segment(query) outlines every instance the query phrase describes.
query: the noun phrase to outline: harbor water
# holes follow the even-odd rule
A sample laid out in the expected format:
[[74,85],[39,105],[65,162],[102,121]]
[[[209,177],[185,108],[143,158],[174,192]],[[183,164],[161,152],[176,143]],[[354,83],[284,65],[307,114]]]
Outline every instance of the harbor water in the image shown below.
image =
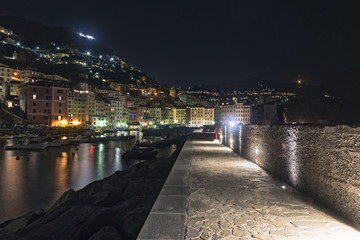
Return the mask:
[[125,170],[139,161],[135,160],[122,159],[122,154],[127,150],[132,148],[141,133],[134,139],[123,141],[111,141],[100,143],[83,143],[77,146],[65,146],[54,148],[49,148],[39,151],[12,151],[4,150],[5,146],[16,144],[16,140],[0,140],[0,222],[10,219],[18,217],[32,210],[41,209],[47,209],[60,197],[62,193],[71,188],[75,190],[79,190],[91,182],[109,176],[117,170]]

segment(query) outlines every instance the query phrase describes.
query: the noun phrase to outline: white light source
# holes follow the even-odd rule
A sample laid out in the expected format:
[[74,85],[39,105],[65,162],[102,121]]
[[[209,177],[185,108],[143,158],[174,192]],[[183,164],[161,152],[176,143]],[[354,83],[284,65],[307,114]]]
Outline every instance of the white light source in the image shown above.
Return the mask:
[[237,124],[236,123],[235,121],[230,121],[230,123],[229,123],[231,127],[233,127]]
[[287,187],[284,185],[282,185],[282,189],[285,189]]
[[86,55],[90,55],[90,52],[88,51],[87,50]]
[[259,149],[257,147],[255,150],[256,155],[257,154],[259,154]]

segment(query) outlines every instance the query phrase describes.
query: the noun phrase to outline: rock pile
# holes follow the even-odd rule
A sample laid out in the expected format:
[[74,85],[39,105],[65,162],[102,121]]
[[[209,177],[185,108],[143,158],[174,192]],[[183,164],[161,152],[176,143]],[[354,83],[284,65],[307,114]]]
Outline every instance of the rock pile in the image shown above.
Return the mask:
[[93,240],[106,239],[135,239],[140,231],[180,151],[185,141],[185,138],[180,138],[177,144],[177,149],[170,158],[161,158],[154,160],[142,162],[125,171],[117,171],[109,177],[91,183],[79,191],[75,191],[71,189],[64,193],[48,211],[31,212],[19,218],[7,221],[0,224],[0,240],[23,239],[30,240],[49,239],[89,239]]

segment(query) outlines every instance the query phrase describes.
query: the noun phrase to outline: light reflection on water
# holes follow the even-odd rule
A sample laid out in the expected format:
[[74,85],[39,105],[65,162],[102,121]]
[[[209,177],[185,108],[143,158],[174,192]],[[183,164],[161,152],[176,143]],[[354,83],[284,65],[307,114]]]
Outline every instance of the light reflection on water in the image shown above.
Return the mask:
[[[92,143],[87,143],[79,145],[77,150],[75,146],[64,146],[60,148],[50,148],[40,151],[8,151],[4,150],[5,145],[13,145],[11,140],[0,141],[0,222],[22,215],[31,210],[42,208],[47,209],[60,197],[63,192],[71,188],[77,190],[85,186],[91,182],[109,176],[117,170],[123,170],[127,169],[138,161],[123,160],[121,156],[123,152],[130,148],[134,145],[135,140],[121,141],[105,142],[100,144]],[[16,156],[20,156],[20,160],[16,160]]]

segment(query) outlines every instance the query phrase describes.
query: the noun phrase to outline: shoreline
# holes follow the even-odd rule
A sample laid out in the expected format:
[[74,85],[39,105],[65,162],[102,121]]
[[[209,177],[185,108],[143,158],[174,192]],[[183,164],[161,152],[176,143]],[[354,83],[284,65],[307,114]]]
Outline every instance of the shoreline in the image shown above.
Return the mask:
[[30,212],[21,217],[0,223],[0,239],[97,239],[101,236],[113,236],[114,239],[136,239],[164,183],[186,140],[186,137],[179,137],[177,144],[177,148],[170,158],[162,158],[141,162],[124,171],[117,171],[110,176],[100,180],[92,182],[82,189],[75,191],[71,189],[62,194],[62,195],[47,212],[43,211]]

